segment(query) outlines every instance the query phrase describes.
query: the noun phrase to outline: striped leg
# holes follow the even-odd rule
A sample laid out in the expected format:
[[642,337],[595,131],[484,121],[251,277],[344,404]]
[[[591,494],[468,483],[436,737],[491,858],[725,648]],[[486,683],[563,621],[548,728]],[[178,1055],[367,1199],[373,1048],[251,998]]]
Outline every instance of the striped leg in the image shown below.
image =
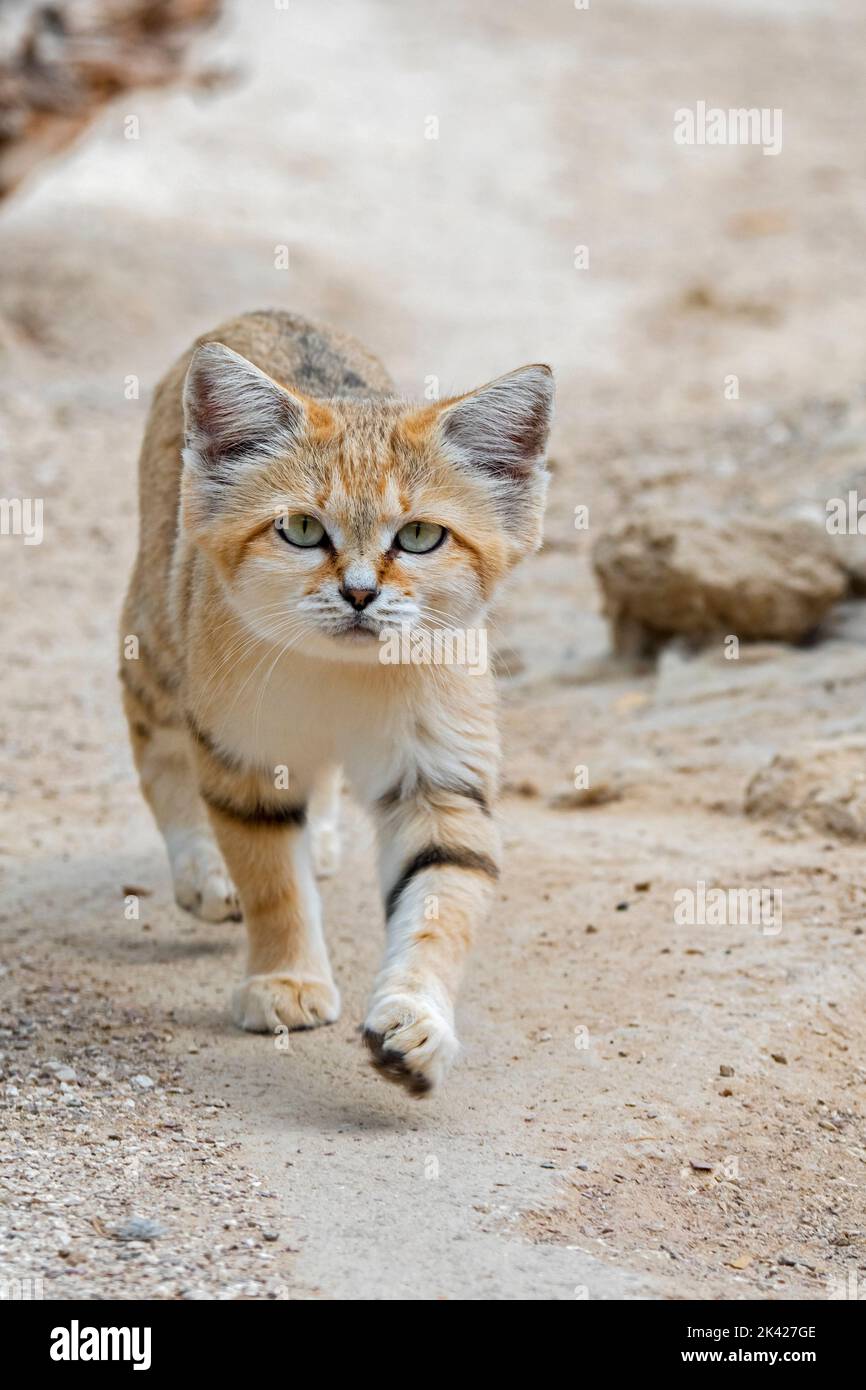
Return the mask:
[[233,994],[233,1014],[238,1025],[250,1031],[272,1031],[283,1025],[291,1029],[313,1027],[334,1021],[339,1015],[339,996],[332,977],[322,930],[320,906],[313,873],[305,805],[289,791],[279,791],[265,774],[241,770],[220,752],[202,730],[193,731],[199,770],[199,784],[218,842],[238,890],[248,936],[247,977]]
[[454,1028],[454,1001],[474,925],[486,915],[498,869],[498,838],[484,794],[467,788],[452,789],[422,785],[408,799],[392,793],[379,804],[383,885],[385,890],[388,939],[385,961],[377,978],[363,1031],[374,1064],[386,1078],[402,1084],[413,1094],[423,1094],[443,1079],[459,1050]]

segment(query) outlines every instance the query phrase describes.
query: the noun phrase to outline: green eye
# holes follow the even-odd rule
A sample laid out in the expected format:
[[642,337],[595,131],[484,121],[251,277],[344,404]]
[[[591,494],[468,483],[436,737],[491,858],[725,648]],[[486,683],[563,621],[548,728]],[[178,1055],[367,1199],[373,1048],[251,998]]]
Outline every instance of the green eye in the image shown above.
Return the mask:
[[319,545],[325,537],[324,527],[316,518],[303,514],[294,514],[287,516],[280,517],[275,521],[276,528],[288,542],[298,547],[309,548]]
[[436,524],[424,522],[412,522],[402,527],[397,534],[396,539],[399,546],[405,551],[412,553],[426,553],[436,548],[444,538],[445,532],[443,527]]

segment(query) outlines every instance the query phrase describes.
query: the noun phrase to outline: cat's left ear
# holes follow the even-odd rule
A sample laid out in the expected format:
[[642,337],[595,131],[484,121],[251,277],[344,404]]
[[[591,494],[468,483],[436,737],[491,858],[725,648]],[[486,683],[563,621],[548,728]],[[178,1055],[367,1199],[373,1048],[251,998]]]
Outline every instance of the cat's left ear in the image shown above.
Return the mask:
[[410,439],[433,441],[436,452],[487,498],[513,560],[537,548],[541,544],[543,515],[549,474],[544,464],[554,405],[554,381],[549,366],[532,363],[459,397],[450,399],[417,413],[410,425]]
[[534,364],[520,368],[450,402],[441,407],[438,421],[440,438],[447,451],[459,461],[483,470],[494,480],[516,484],[527,483],[543,468],[554,405],[554,385],[552,371],[546,364]]

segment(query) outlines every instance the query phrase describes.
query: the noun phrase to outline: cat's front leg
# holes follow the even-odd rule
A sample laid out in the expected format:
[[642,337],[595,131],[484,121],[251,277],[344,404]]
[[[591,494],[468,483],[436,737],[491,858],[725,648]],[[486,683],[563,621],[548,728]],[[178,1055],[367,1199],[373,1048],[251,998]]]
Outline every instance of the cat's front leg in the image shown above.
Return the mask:
[[265,775],[239,769],[232,759],[222,755],[212,739],[199,736],[196,749],[201,792],[222,853],[239,892],[248,939],[247,977],[233,994],[233,1014],[238,1025],[250,1031],[273,1031],[281,1027],[308,1028],[335,1021],[339,1013],[339,995],[332,977],[321,925],[321,910],[313,872],[306,800],[293,790],[277,790]]
[[441,1081],[460,1050],[454,1027],[454,1001],[474,926],[486,915],[499,869],[499,842],[485,791],[477,786],[437,786],[422,780],[411,794],[389,793],[378,803],[383,887],[385,895],[388,940],[384,963],[376,981],[364,1028],[364,1039],[381,1074],[420,1096]]

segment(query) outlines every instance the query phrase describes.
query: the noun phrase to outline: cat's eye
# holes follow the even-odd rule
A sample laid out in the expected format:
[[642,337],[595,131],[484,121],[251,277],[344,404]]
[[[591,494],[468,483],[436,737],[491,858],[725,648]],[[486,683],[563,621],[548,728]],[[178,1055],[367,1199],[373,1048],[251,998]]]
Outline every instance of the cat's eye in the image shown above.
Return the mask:
[[437,524],[417,521],[409,523],[401,528],[396,537],[396,541],[400,548],[409,553],[425,553],[433,550],[441,543],[445,536],[445,529]]
[[290,514],[292,515],[278,517],[275,523],[276,528],[286,541],[298,547],[309,548],[320,545],[325,537],[325,530],[321,523],[314,517],[304,514]]

